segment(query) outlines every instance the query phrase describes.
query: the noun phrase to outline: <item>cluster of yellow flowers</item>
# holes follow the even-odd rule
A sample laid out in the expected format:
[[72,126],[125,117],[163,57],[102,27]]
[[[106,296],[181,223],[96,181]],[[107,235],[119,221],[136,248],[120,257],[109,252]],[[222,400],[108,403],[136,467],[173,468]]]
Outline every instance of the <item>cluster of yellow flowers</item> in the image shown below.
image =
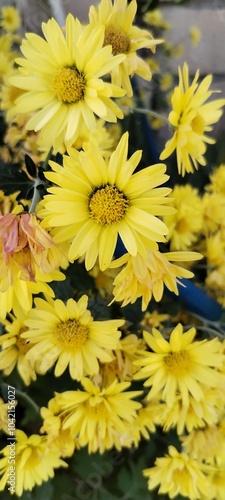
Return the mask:
[[[102,453],[113,448],[120,452],[125,448],[137,447],[161,427],[161,432],[176,431],[179,450],[171,445],[166,456],[157,458],[154,466],[143,470],[150,490],[159,486],[159,493],[167,493],[170,498],[181,495],[193,500],[223,500],[225,485],[225,343],[221,338],[198,337],[195,327],[184,329],[180,321],[174,328],[163,328],[168,315],[152,314],[152,326],[147,312],[136,333],[129,330],[123,307],[141,300],[141,308],[144,312],[153,301],[161,302],[165,288],[177,295],[183,278],[194,277],[190,265],[204,256],[209,266],[206,282],[211,288],[225,289],[224,233],[224,164],[214,171],[204,197],[190,185],[170,187],[166,164],[160,163],[141,168],[142,151],[138,150],[130,154],[129,132],[125,131],[117,138],[112,125],[123,119],[123,97],[133,98],[132,77],[151,81],[151,66],[138,54],[140,49],[155,51],[163,41],[135,24],[137,0],[100,0],[98,5],[89,7],[89,21],[85,26],[69,13],[63,28],[53,18],[42,24],[43,37],[29,32],[22,42],[20,58],[13,50],[13,44],[19,41],[14,34],[20,25],[19,13],[12,7],[1,8],[1,28],[7,32],[0,36],[0,61],[5,55],[5,65],[0,65],[0,102],[7,128],[2,148],[4,162],[22,162],[17,172],[26,177],[32,187],[32,200],[26,200],[15,184],[15,192],[0,191],[0,316],[3,332],[0,336],[0,367],[4,381],[16,369],[23,383],[28,386],[51,371],[55,377],[57,393],[39,410],[42,422],[36,434],[27,435],[24,430],[16,429],[15,459],[16,479],[15,489],[10,491],[18,496],[53,477],[57,468],[69,466],[65,461],[85,447],[89,453]],[[190,84],[187,63],[178,72],[179,81],[172,94],[169,121],[173,135],[159,157],[162,161],[176,151],[178,174],[192,173],[205,163],[206,144],[215,142],[208,134],[221,116],[225,98],[210,100],[212,76],[206,76],[200,84],[198,71]],[[74,263],[80,265],[86,275],[93,277],[107,301],[108,308],[117,311],[98,318],[94,316],[88,291],[72,295],[64,300],[55,293],[54,284],[66,280]],[[0,468],[0,491],[8,488],[10,448],[6,445],[1,451]],[[57,380],[68,371],[69,382],[74,384],[74,389],[57,391]],[[5,401],[0,399],[0,426],[7,436]],[[154,17],[147,16],[145,22],[162,22],[157,10]],[[33,159],[33,166],[23,159],[28,152]],[[119,244],[123,246],[122,255],[115,255]]]

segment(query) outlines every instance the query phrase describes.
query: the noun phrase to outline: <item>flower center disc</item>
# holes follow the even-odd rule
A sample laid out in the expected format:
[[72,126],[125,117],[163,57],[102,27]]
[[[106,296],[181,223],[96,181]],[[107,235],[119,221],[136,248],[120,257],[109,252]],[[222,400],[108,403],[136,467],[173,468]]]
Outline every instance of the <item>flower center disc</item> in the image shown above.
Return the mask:
[[21,328],[18,336],[16,342],[16,346],[19,352],[24,355],[28,352],[31,346],[29,342],[25,339],[22,338],[21,335],[23,332],[27,331],[27,328]]
[[205,122],[201,115],[200,115],[197,113],[195,117],[193,119],[191,123],[192,129],[195,132],[200,135],[202,135],[204,131],[205,127]]
[[191,361],[189,355],[186,351],[181,351],[179,352],[175,352],[171,353],[164,358],[164,361],[169,372],[177,377],[181,376],[186,374],[187,370],[189,371],[191,368]]
[[75,320],[68,320],[68,321],[57,324],[56,331],[57,339],[63,347],[74,347],[79,348],[85,344],[87,340],[88,336],[88,328],[84,325],[82,325],[79,321]]
[[84,92],[86,85],[84,76],[75,68],[61,68],[54,74],[53,79],[52,86],[53,84],[53,90],[58,99],[63,102],[69,104],[77,102],[83,99],[84,95]]
[[97,420],[104,419],[108,416],[108,411],[103,401],[99,402],[94,405],[92,405],[88,402],[84,403],[85,409],[85,414],[88,415],[89,418],[92,418]]
[[104,46],[108,45],[112,45],[112,54],[115,55],[122,53],[127,53],[129,49],[130,45],[130,41],[126,34],[123,31],[123,30],[117,27],[107,27],[105,31]]
[[116,186],[107,185],[96,190],[92,195],[89,202],[89,208],[90,216],[98,223],[102,225],[110,225],[119,222],[124,216],[128,207],[128,201],[124,194],[118,190]]

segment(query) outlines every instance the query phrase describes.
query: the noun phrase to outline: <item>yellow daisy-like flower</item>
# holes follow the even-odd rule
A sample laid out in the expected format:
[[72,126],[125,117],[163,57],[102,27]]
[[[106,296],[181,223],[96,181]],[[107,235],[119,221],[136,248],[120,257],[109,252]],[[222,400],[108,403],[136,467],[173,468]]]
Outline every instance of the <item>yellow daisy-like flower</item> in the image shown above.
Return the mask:
[[190,500],[197,500],[201,498],[205,495],[207,499],[210,489],[210,485],[208,481],[206,473],[209,472],[207,466],[196,460],[189,458],[186,453],[179,453],[174,446],[169,446],[168,453],[163,457],[157,458],[153,467],[143,470],[144,476],[148,478],[148,488],[151,490],[159,486],[158,494],[163,494],[167,493],[170,499],[180,494]]
[[[189,433],[195,429],[199,428],[203,428],[207,425],[212,425],[217,423],[221,412],[221,401],[223,401],[224,396],[224,392],[220,391],[217,387],[212,388],[202,385],[202,387],[204,394],[204,399],[197,401],[195,397],[189,395],[189,404],[184,404],[180,394],[176,395],[173,406],[168,406],[168,404],[163,402],[161,404],[161,408],[159,412],[160,417],[158,422],[163,428],[164,432],[168,432],[172,428],[176,428],[178,435],[184,434],[185,430]],[[222,377],[221,378],[221,382],[223,382]]]
[[88,453],[97,452],[102,453],[107,449],[115,448],[120,451],[126,442],[126,437],[129,433],[129,446],[131,446],[130,438],[130,434],[127,430],[127,424],[134,422],[137,415],[137,410],[141,408],[141,403],[132,400],[132,398],[138,397],[142,391],[131,391],[127,390],[130,386],[130,382],[124,382],[118,383],[116,379],[110,386],[103,388],[96,386],[87,378],[83,378],[81,381],[84,391],[79,390],[75,391],[68,391],[61,393],[57,393],[55,397],[57,412],[62,421],[62,429],[70,429],[71,435],[76,438],[81,446],[88,446]]
[[176,184],[171,194],[171,205],[176,209],[175,213],[164,217],[163,219],[169,230],[169,233],[167,237],[170,242],[170,246],[171,250],[186,250],[192,246],[196,241],[200,235],[203,229],[203,209],[202,202],[197,189],[188,184],[184,186]]
[[185,452],[191,457],[200,461],[203,461],[209,464],[213,465],[217,463],[221,463],[221,458],[225,465],[225,438],[221,432],[219,425],[213,425],[211,426],[207,426],[203,429],[194,429],[191,433],[180,438]]
[[2,320],[2,322],[5,326],[5,333],[0,336],[0,344],[1,348],[0,357],[0,370],[2,370],[4,375],[7,376],[11,373],[16,366],[19,374],[26,385],[30,385],[31,381],[36,381],[36,373],[42,373],[37,362],[33,359],[28,359],[26,355],[31,346],[21,335],[27,328],[24,322],[27,316],[27,314],[20,310],[15,318],[11,313],[10,320]]
[[145,387],[151,387],[147,398],[153,398],[158,392],[162,390],[162,398],[169,406],[173,405],[177,394],[180,394],[184,405],[189,405],[189,395],[191,395],[198,401],[204,399],[204,392],[203,387],[208,386],[213,388],[218,386],[221,376],[217,368],[222,366],[224,360],[224,356],[221,352],[220,343],[217,337],[211,340],[194,341],[196,330],[194,327],[185,332],[180,322],[173,330],[168,341],[163,336],[159,331],[154,328],[152,335],[144,330],[143,334],[146,342],[152,352],[143,352],[143,357],[138,360],[134,361],[135,366],[140,366],[141,368],[134,376],[134,380],[147,379],[144,383]]
[[118,259],[114,260],[110,265],[112,268],[124,266],[118,274],[113,282],[114,286],[113,292],[114,300],[122,302],[122,307],[130,303],[134,303],[140,296],[142,299],[142,311],[146,310],[149,303],[153,297],[158,303],[162,298],[165,286],[171,291],[178,295],[177,283],[180,283],[178,278],[191,278],[195,275],[190,271],[172,262],[194,261],[202,258],[202,255],[196,252],[174,252],[162,253],[158,250],[148,250],[146,258],[140,255],[132,256],[127,253]]
[[[21,496],[24,491],[31,491],[36,485],[40,486],[44,482],[54,477],[54,468],[67,467],[67,465],[60,457],[59,451],[55,445],[49,447],[45,436],[41,436],[34,434],[29,437],[21,430],[16,430],[15,435],[16,439],[13,444],[8,445],[0,451],[3,456],[0,460],[0,475],[2,476],[0,480],[0,491],[3,491],[7,487],[11,493]],[[10,462],[10,453],[15,459]]]
[[172,106],[172,110],[169,116],[169,121],[173,128],[174,134],[172,138],[166,144],[159,158],[163,160],[168,157],[176,150],[178,171],[183,177],[186,173],[193,173],[194,169],[198,169],[198,164],[202,165],[206,165],[206,160],[204,156],[206,149],[206,144],[212,144],[216,141],[205,134],[213,129],[212,125],[218,121],[223,113],[221,109],[225,104],[225,99],[217,99],[210,102],[206,102],[214,92],[210,88],[212,81],[212,75],[206,76],[201,83],[198,83],[199,71],[196,72],[193,82],[189,85],[189,72],[188,65],[185,63],[182,70],[179,66],[179,84],[174,90],[171,101]]
[[42,29],[46,40],[36,34],[28,33],[22,43],[21,49],[24,57],[16,60],[19,65],[22,76],[12,78],[11,81],[15,86],[28,91],[16,100],[15,113],[35,113],[25,126],[29,130],[42,130],[43,137],[56,150],[60,150],[64,143],[68,141],[75,142],[79,135],[80,128],[84,122],[90,131],[96,128],[96,115],[110,122],[116,122],[117,118],[122,118],[123,114],[116,104],[110,98],[124,95],[124,91],[116,86],[104,81],[101,77],[108,73],[124,59],[126,55],[113,56],[111,46],[103,47],[104,33],[104,27],[89,25],[82,27],[79,21],[70,14],[66,18],[65,34],[54,19],[42,24]]
[[8,32],[13,32],[18,31],[21,25],[21,18],[19,12],[15,7],[11,6],[3,6],[1,10],[1,17],[0,24],[3,29]]
[[48,445],[50,448],[53,444],[60,450],[60,454],[63,458],[72,456],[74,452],[75,448],[80,448],[75,438],[71,436],[70,429],[62,429],[62,422],[59,416],[57,416],[58,407],[55,399],[51,399],[48,404],[48,408],[42,407],[40,412],[43,419],[43,424],[39,432],[46,434]]
[[[42,292],[53,297],[54,294],[47,282],[55,280],[62,280],[66,277],[58,270],[62,259],[62,254],[49,234],[45,229],[41,227],[40,221],[34,214],[23,212],[23,205],[15,205],[10,213],[4,213],[0,218],[0,263],[1,267],[0,288],[0,314],[2,318],[13,309],[16,315],[21,309],[26,312],[32,307],[32,293],[36,294]],[[3,210],[7,209],[6,201],[2,201],[4,206]],[[11,202],[9,199],[9,209]]]
[[40,360],[42,369],[45,372],[56,363],[54,374],[58,377],[69,367],[70,374],[73,379],[79,380],[85,375],[92,375],[98,373],[99,369],[99,361],[104,362],[108,362],[112,360],[112,356],[110,350],[117,348],[118,342],[120,335],[118,328],[124,324],[124,320],[95,321],[87,308],[88,298],[85,294],[77,301],[69,299],[65,305],[60,299],[46,301],[40,298],[35,299],[35,303],[36,307],[31,310],[25,323],[29,330],[21,335],[23,338],[28,340],[30,344],[35,344],[26,355],[31,360]]
[[102,157],[98,147],[93,144],[84,146],[86,151],[70,150],[70,156],[64,156],[64,169],[54,162],[50,162],[53,172],[46,172],[46,177],[56,185],[48,189],[50,194],[45,196],[42,204],[45,210],[40,210],[39,214],[43,221],[43,227],[55,227],[54,238],[58,243],[67,240],[72,241],[68,256],[71,261],[85,255],[85,263],[87,271],[93,268],[98,257],[100,270],[104,271],[109,265],[112,260],[118,237],[120,236],[128,252],[132,255],[142,254],[146,256],[146,246],[156,248],[156,241],[166,241],[164,236],[168,230],[161,220],[155,216],[171,213],[174,209],[164,206],[168,201],[167,197],[171,189],[158,187],[169,178],[165,174],[166,166],[162,164],[153,165],[133,174],[141,158],[141,151],[136,151],[128,160],[128,133],[124,133],[117,147],[108,160]]
[[111,71],[112,81],[115,84],[123,87],[126,91],[128,96],[132,96],[133,94],[130,78],[135,74],[147,80],[151,80],[151,74],[149,66],[144,60],[137,55],[137,50],[144,48],[148,48],[155,53],[155,46],[163,41],[154,39],[150,32],[133,25],[137,9],[137,1],[133,0],[128,4],[127,0],[115,0],[112,4],[112,0],[101,0],[97,7],[91,6],[89,12],[89,19],[91,24],[99,23],[105,26],[104,46],[112,46],[112,52],[114,55],[121,54],[125,54],[125,58],[118,65],[113,67]]

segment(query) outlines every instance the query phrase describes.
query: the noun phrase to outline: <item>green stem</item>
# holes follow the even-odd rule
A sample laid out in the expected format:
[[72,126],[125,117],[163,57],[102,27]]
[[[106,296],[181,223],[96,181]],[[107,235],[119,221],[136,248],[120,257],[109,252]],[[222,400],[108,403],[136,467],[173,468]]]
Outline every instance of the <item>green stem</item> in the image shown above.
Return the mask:
[[169,125],[170,128],[171,126],[171,125],[167,117],[156,112],[145,108],[137,107],[121,106],[119,107],[123,110],[129,111],[127,112],[133,113],[135,112],[149,115],[155,118],[161,119],[162,120]]
[[26,402],[28,406],[30,406],[39,417],[40,417],[40,407],[34,402],[32,398],[27,394],[23,392],[18,389],[16,389],[16,396],[19,396],[20,399],[24,400],[24,402]]
[[[38,186],[43,185],[43,181],[40,180],[38,176],[35,180],[34,185],[34,191],[32,200],[31,205],[29,209],[29,213],[31,213],[35,212],[36,207],[41,198],[40,196],[40,192],[38,188]],[[49,160],[51,157],[53,149],[53,147],[51,147],[42,166],[43,170],[46,170]]]
[[[16,398],[18,395],[18,398],[24,400],[27,404],[29,406],[34,410],[36,414],[40,417],[40,407],[34,402],[32,398],[25,393],[15,387],[15,392]],[[8,386],[10,385],[4,382],[0,382],[2,383],[0,384],[3,389],[5,389],[6,393],[5,392],[6,396],[4,397],[7,397]]]
[[37,186],[42,185],[44,185],[43,184],[38,177],[35,181],[34,188],[34,192],[31,204],[29,209],[29,213],[31,213],[35,212],[36,207],[38,203],[39,202],[41,197],[40,198],[40,193],[38,189],[37,190]]
[[53,150],[53,147],[51,147],[42,166],[43,170],[46,170],[50,157],[51,158]]

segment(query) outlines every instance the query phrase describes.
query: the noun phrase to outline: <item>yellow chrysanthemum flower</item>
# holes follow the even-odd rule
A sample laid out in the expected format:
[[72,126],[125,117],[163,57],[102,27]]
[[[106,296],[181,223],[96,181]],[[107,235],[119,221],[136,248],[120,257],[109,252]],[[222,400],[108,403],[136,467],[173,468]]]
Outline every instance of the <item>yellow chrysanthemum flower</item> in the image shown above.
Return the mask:
[[93,144],[84,146],[86,151],[70,150],[70,156],[64,156],[64,168],[53,162],[49,162],[54,172],[46,172],[46,177],[56,185],[48,189],[50,194],[45,196],[42,204],[45,210],[40,210],[39,214],[43,221],[43,227],[55,227],[54,238],[58,243],[67,240],[72,241],[68,256],[71,261],[85,255],[85,263],[87,271],[91,269],[99,257],[99,266],[102,271],[106,269],[112,260],[118,237],[120,236],[128,252],[132,255],[141,254],[146,256],[146,246],[156,248],[156,241],[166,241],[164,236],[167,232],[167,227],[156,215],[168,214],[175,209],[165,206],[170,189],[158,187],[169,178],[165,174],[166,166],[162,164],[156,164],[134,174],[133,173],[141,158],[141,151],[136,151],[128,160],[128,133],[124,133],[117,147],[108,160],[103,158],[98,147]]
[[46,40],[36,34],[30,33],[26,35],[27,39],[23,40],[21,48],[24,58],[17,59],[22,76],[11,78],[12,85],[28,91],[17,99],[14,113],[34,113],[26,126],[28,130],[41,130],[45,141],[56,150],[60,150],[67,141],[74,143],[79,135],[80,128],[84,122],[90,131],[96,128],[96,115],[110,122],[116,122],[117,118],[122,118],[123,114],[116,104],[110,98],[124,95],[124,90],[108,82],[103,81],[101,77],[108,73],[124,59],[126,55],[113,56],[111,46],[103,47],[104,33],[104,27],[89,25],[82,27],[79,21],[70,14],[66,18],[65,35],[54,19],[42,24],[42,29]]
[[36,380],[36,373],[42,373],[35,359],[27,359],[26,355],[32,345],[20,336],[27,329],[24,322],[27,316],[21,309],[16,316],[10,315],[10,320],[2,320],[2,322],[5,326],[5,333],[0,336],[0,344],[1,348],[0,357],[0,370],[2,370],[4,375],[7,376],[11,373],[16,366],[19,374],[23,381],[27,385]]
[[48,404],[48,408],[42,407],[40,412],[43,419],[43,424],[39,432],[46,434],[47,443],[50,448],[54,444],[60,452],[60,456],[63,458],[72,456],[74,452],[75,448],[79,448],[79,446],[76,439],[71,436],[70,429],[62,429],[62,422],[59,416],[57,416],[58,407],[55,399],[51,399]]
[[153,467],[143,470],[144,476],[148,478],[148,488],[151,490],[159,486],[158,494],[163,494],[167,493],[170,499],[180,494],[190,500],[197,500],[201,498],[205,495],[207,499],[210,487],[206,474],[210,468],[196,460],[189,458],[186,453],[179,453],[174,446],[169,446],[167,455],[157,458]]
[[192,246],[196,241],[200,235],[203,229],[203,205],[197,189],[187,183],[186,185],[175,185],[175,186],[170,196],[171,198],[171,205],[176,209],[175,213],[164,217],[163,219],[169,230],[167,238],[170,242],[170,246],[171,250],[186,250]]
[[80,446],[88,446],[88,453],[97,452],[102,453],[106,450],[114,447],[119,451],[125,446],[128,438],[129,446],[131,446],[130,434],[127,430],[127,424],[134,422],[137,415],[137,411],[142,405],[136,401],[132,401],[132,398],[138,397],[142,391],[131,391],[127,390],[130,386],[130,382],[124,382],[118,383],[116,379],[110,386],[103,388],[96,386],[87,378],[83,378],[81,381],[84,391],[79,390],[75,391],[68,391],[61,393],[57,393],[55,397],[57,412],[62,421],[62,429],[69,429],[72,436],[77,439]]
[[162,42],[162,40],[155,40],[150,32],[133,25],[137,9],[137,1],[133,0],[128,4],[127,0],[115,0],[112,4],[112,0],[101,0],[98,6],[91,6],[89,12],[89,19],[91,24],[99,23],[105,27],[104,46],[112,45],[112,52],[114,55],[121,54],[125,54],[125,58],[118,65],[113,67],[111,71],[112,82],[117,85],[121,86],[126,90],[128,97],[133,95],[130,79],[135,73],[146,80],[151,80],[151,74],[149,66],[142,58],[137,55],[137,49],[147,48],[154,52],[157,44]]
[[153,328],[152,335],[144,330],[143,334],[146,342],[152,352],[143,352],[143,357],[138,360],[134,361],[135,366],[140,366],[141,368],[134,376],[134,380],[147,379],[144,383],[145,388],[150,386],[148,398],[154,397],[158,392],[162,390],[162,398],[169,406],[173,405],[177,394],[180,394],[184,405],[189,405],[189,395],[191,395],[198,401],[204,399],[204,392],[203,387],[207,386],[212,387],[217,387],[222,376],[217,369],[224,363],[224,356],[221,352],[220,343],[217,337],[211,340],[194,341],[196,330],[194,327],[185,332],[180,322],[173,330],[168,341],[164,337],[159,331]]
[[158,303],[162,298],[165,286],[171,291],[178,295],[177,283],[180,283],[178,278],[191,278],[195,275],[190,271],[174,263],[178,261],[184,262],[197,260],[202,258],[202,255],[196,252],[174,252],[162,253],[158,250],[147,250],[147,256],[144,257],[139,254],[132,256],[127,253],[118,259],[114,260],[109,266],[112,268],[124,266],[118,274],[113,282],[114,288],[113,290],[114,300],[122,302],[122,307],[130,303],[134,303],[140,296],[142,299],[142,311],[146,310],[149,303],[153,297]]
[[180,437],[184,451],[188,454],[188,456],[197,460],[206,462],[207,463],[213,465],[217,463],[225,463],[225,438],[221,432],[219,425],[214,425],[210,426],[207,426],[203,429],[194,429],[190,434]]
[[0,218],[0,257],[1,269],[0,290],[1,294],[0,299],[0,315],[3,319],[7,313],[13,309],[16,315],[21,309],[26,312],[32,307],[32,293],[36,294],[42,292],[53,297],[54,294],[47,282],[55,280],[62,280],[66,277],[58,270],[62,259],[62,254],[52,238],[46,230],[41,227],[40,220],[32,213],[27,213],[23,211],[22,205],[15,205],[11,213],[4,213]]
[[184,434],[185,430],[189,433],[195,429],[199,428],[203,428],[207,425],[212,425],[217,423],[222,410],[222,402],[224,398],[224,391],[222,391],[217,387],[212,388],[202,385],[202,389],[204,393],[204,399],[197,401],[195,397],[189,395],[189,404],[184,404],[180,394],[176,395],[173,406],[168,406],[168,404],[163,402],[161,404],[161,408],[159,413],[160,417],[158,422],[163,428],[164,432],[168,432],[171,428],[176,428],[178,435]]
[[[6,487],[11,488],[10,492],[19,496],[21,496],[24,491],[31,491],[36,485],[40,486],[43,482],[47,481],[54,476],[54,468],[67,467],[67,465],[60,457],[59,451],[55,445],[49,447],[45,436],[41,436],[34,434],[29,437],[21,430],[16,430],[15,437],[16,437],[15,444],[8,445],[0,451],[3,456],[0,460],[0,475],[2,476],[0,480],[0,491],[3,491]],[[9,458],[13,451],[14,452],[13,457],[15,458],[13,466]],[[10,477],[12,483],[10,487]]]
[[0,24],[3,29],[8,32],[13,32],[18,31],[21,25],[21,18],[18,10],[13,6],[3,6],[1,10],[1,17]]
[[28,359],[33,360],[39,360],[41,367],[45,373],[51,367],[56,363],[54,374],[58,377],[69,367],[70,374],[73,379],[80,380],[83,376],[95,374],[99,372],[99,361],[103,362],[107,362],[111,361],[113,357],[109,351],[117,348],[118,342],[120,335],[118,328],[124,324],[124,320],[117,320],[95,321],[87,307],[88,297],[84,294],[77,302],[71,298],[64,304],[60,299],[46,301],[40,298],[35,299],[35,303],[36,307],[31,310],[25,323],[29,330],[22,334],[22,338],[26,339],[30,344],[34,344],[27,354]]
[[206,76],[201,83],[198,83],[199,71],[196,72],[193,82],[189,85],[189,72],[188,65],[185,63],[182,70],[179,66],[179,84],[174,90],[171,102],[172,106],[172,110],[169,115],[169,121],[173,128],[174,134],[172,138],[166,144],[159,158],[163,160],[168,157],[176,150],[178,171],[183,177],[186,173],[193,173],[194,169],[198,169],[198,164],[202,165],[206,165],[206,161],[204,155],[206,151],[206,143],[212,144],[216,141],[205,134],[213,129],[212,125],[218,121],[222,114],[222,108],[225,104],[225,99],[217,99],[207,103],[206,102],[214,91],[210,90],[210,86],[212,82],[212,75]]

